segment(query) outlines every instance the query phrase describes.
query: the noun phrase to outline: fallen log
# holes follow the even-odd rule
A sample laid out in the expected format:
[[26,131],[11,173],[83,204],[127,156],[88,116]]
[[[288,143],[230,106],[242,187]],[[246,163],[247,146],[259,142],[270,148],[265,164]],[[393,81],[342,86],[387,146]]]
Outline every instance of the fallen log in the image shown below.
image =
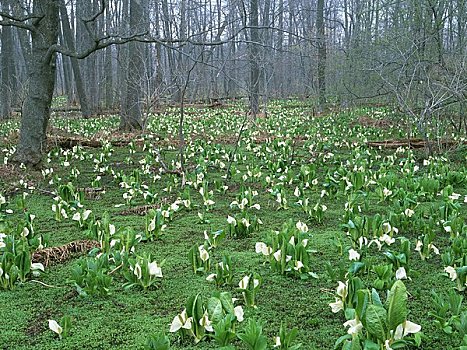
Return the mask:
[[[396,149],[400,147],[410,147],[408,148],[418,149],[427,147],[426,141],[422,139],[402,139],[398,140],[394,140],[372,141],[368,141],[367,144],[370,147],[378,147],[390,149]],[[437,146],[450,147],[457,146],[461,144],[467,145],[467,141],[442,140],[438,140],[434,141],[429,141],[431,146]]]

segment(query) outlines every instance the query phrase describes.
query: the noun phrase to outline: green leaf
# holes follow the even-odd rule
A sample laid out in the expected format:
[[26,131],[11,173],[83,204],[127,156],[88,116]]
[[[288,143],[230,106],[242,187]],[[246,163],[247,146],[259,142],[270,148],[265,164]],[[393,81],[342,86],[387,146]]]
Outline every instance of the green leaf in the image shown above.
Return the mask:
[[397,349],[401,349],[406,348],[407,344],[407,342],[403,340],[397,340],[391,344],[391,348],[395,350]]
[[382,341],[386,340],[386,327],[387,329],[386,321],[387,315],[386,310],[382,307],[374,305],[369,305],[366,311],[365,317],[366,323],[366,328],[369,333],[374,336],[379,340]]
[[355,310],[357,315],[360,320],[364,320],[364,315],[368,305],[369,297],[369,291],[367,290],[358,290],[357,293],[357,304]]
[[349,334],[347,334],[342,336],[337,339],[334,345],[334,349],[337,349],[341,343],[352,338],[353,337]]
[[153,335],[148,338],[144,349],[147,350],[169,350],[170,348],[170,341],[168,337],[164,334],[156,334],[158,335]]
[[372,341],[367,339],[366,338],[364,345],[364,350],[380,350],[380,346]]
[[220,299],[216,297],[212,297],[208,299],[207,307],[209,315],[209,316],[212,322],[216,323],[223,319],[224,315],[223,314],[223,309],[222,304]]
[[396,327],[407,319],[408,312],[407,309],[407,291],[405,286],[403,282],[399,280],[394,283],[394,284],[389,293],[388,300],[388,320],[389,330],[395,331]]
[[380,297],[378,293],[375,289],[372,289],[371,295],[372,299],[372,301],[375,305],[383,307],[383,305],[381,301]]
[[266,337],[262,333],[262,328],[260,324],[258,324],[254,319],[249,319],[247,326],[246,325],[245,333],[239,334],[236,336],[245,343],[247,349],[252,350],[263,350],[267,349],[267,341]]
[[365,267],[365,264],[362,262],[356,261],[352,263],[349,268],[348,271],[351,275],[355,275],[361,270]]
[[356,336],[352,338],[352,341],[347,343],[343,348],[343,349],[354,350],[362,350],[362,349],[359,337],[357,336]]
[[[234,306],[233,304],[232,297],[231,293],[227,292],[222,292],[221,294],[220,292],[219,298],[221,302],[223,309],[228,313],[232,313],[233,315],[234,310]],[[252,278],[251,281],[253,281]]]

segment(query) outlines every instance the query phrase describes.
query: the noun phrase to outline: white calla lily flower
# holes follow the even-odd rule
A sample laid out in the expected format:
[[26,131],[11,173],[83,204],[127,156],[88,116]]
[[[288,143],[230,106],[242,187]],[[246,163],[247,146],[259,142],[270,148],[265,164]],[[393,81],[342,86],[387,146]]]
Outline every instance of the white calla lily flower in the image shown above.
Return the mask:
[[394,339],[397,340],[401,339],[410,334],[414,334],[419,332],[420,330],[421,332],[421,326],[410,321],[406,320],[406,321],[399,325],[397,327],[394,334]]
[[273,255],[276,261],[279,261],[281,257],[281,250],[277,250],[279,251],[276,251]]
[[48,320],[49,329],[51,330],[60,336],[62,336],[61,335],[63,331],[62,327],[54,320]]
[[31,266],[31,270],[36,271],[38,270],[45,271],[44,265],[41,263],[32,263]]
[[343,301],[338,298],[335,298],[335,302],[333,303],[329,303],[330,308],[331,306],[331,311],[334,313],[336,313],[340,311],[340,310],[344,310],[344,305]]
[[206,311],[203,315],[201,319],[199,320],[199,324],[204,327],[206,331],[211,332],[213,332],[214,331],[212,326],[212,322],[209,320],[208,316],[208,312]]
[[363,324],[357,319],[351,319],[353,320],[349,320],[343,324],[345,328],[346,327],[350,327],[349,328],[347,331],[348,334],[355,335],[359,333],[363,328]]
[[139,263],[136,263],[134,267],[134,268],[133,272],[138,279],[141,279],[142,277],[142,271],[141,267]]
[[444,271],[448,273],[449,274],[449,278],[453,281],[455,281],[457,278],[457,273],[455,268],[451,266],[447,266],[449,267],[445,267]]
[[336,292],[337,295],[344,299],[347,297],[348,292],[347,287],[347,283],[344,283],[340,281],[338,281],[338,286]]
[[92,212],[91,210],[85,210],[83,213],[82,218],[83,216],[83,220],[87,220],[89,216]]
[[236,219],[234,217],[228,216],[227,219],[228,224],[230,224],[236,226],[237,224]]
[[383,231],[385,234],[389,234],[392,230],[392,228],[390,224],[391,223],[386,222],[382,224]]
[[423,246],[423,242],[421,240],[417,240],[415,249],[413,250],[420,252],[421,252]]
[[308,226],[304,223],[300,221],[296,223],[296,227],[299,231],[305,233],[309,231]]
[[149,275],[159,277],[161,278],[163,277],[161,267],[159,267],[156,261],[154,261],[148,264]]
[[242,279],[239,283],[239,288],[241,289],[245,289],[243,290],[247,289],[249,281],[249,276],[247,275],[242,278]]
[[280,347],[282,345],[281,342],[280,337],[277,336],[275,337],[274,338],[275,343],[273,347]]
[[209,275],[206,278],[206,279],[208,282],[212,282],[215,281],[215,280],[217,276],[218,275],[214,273]]
[[175,316],[171,324],[169,332],[174,333],[172,332],[176,332],[181,328],[185,329],[189,329],[188,330],[192,328],[192,317],[187,317],[186,309],[184,309],[180,315]]
[[404,267],[401,267],[397,269],[395,275],[397,280],[407,279],[406,271]]
[[200,258],[203,262],[205,262],[209,259],[209,255],[208,251],[204,248],[204,245],[201,245],[198,247]]
[[243,322],[244,318],[244,312],[242,306],[236,306],[234,309],[234,314],[236,317],[238,322]]
[[109,224],[109,233],[111,236],[115,234],[116,230],[115,226],[113,224]]
[[304,265],[301,261],[297,260],[295,263],[294,269],[297,271],[304,267]]
[[360,255],[356,250],[352,249],[350,249],[348,253],[349,253],[349,259],[350,261],[354,260],[356,261],[360,259]]

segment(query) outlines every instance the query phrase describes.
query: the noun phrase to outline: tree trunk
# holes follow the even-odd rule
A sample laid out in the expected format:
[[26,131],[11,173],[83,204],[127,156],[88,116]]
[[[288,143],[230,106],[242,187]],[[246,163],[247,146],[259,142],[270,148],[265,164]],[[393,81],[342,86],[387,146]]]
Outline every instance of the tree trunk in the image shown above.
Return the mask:
[[[78,96],[80,104],[82,116],[85,118],[91,117],[91,111],[89,107],[85,89],[81,74],[80,67],[77,59],[73,57],[70,58]],[[60,14],[62,21],[63,35],[67,46],[70,50],[75,51],[75,45],[72,31],[71,30],[69,19],[66,7],[65,0],[61,0],[60,9]]]
[[[14,81],[15,69],[13,59],[13,38],[12,27],[2,27],[1,38],[1,76],[2,76],[0,88],[0,120],[5,119],[9,119],[12,115],[13,81]],[[2,1],[4,11],[8,12],[9,6],[8,1]]]
[[250,10],[251,15],[250,19],[250,23],[251,27],[250,32],[251,43],[249,44],[250,58],[250,111],[255,119],[259,111],[259,95],[260,97],[259,88],[260,78],[259,55],[259,32],[258,25],[259,21],[258,17],[258,0],[250,0],[251,9]]
[[55,83],[55,54],[49,53],[49,48],[56,44],[58,39],[59,19],[59,0],[34,0],[33,5],[34,13],[43,15],[40,21],[33,21],[34,30],[32,32],[32,55],[31,66],[29,70],[29,83],[28,92],[23,106],[19,142],[13,161],[17,163],[23,163],[26,165],[36,166],[40,164],[43,152],[45,151],[47,126],[50,115],[50,109]]
[[[129,57],[126,72],[126,87],[121,110],[121,116],[119,130],[126,131],[141,130],[143,127],[143,121],[141,103],[142,93],[141,82],[144,77],[144,57],[142,43],[130,42],[128,45],[128,51]],[[136,33],[141,32],[145,24],[143,6],[142,1],[131,0],[130,5],[130,30]]]
[[318,0],[317,5],[317,30],[318,52],[318,58],[317,67],[319,98],[319,107],[321,111],[326,102],[326,76],[325,72],[326,66],[326,42],[325,37],[324,14],[324,0]]

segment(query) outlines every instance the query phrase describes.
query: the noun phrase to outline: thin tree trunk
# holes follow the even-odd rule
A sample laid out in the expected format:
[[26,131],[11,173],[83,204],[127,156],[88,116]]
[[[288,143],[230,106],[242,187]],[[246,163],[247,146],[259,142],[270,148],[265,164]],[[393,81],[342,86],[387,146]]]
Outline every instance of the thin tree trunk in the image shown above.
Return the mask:
[[318,60],[317,64],[318,78],[319,100],[319,108],[322,110],[326,102],[326,43],[325,35],[324,16],[324,0],[318,0],[317,5],[317,30],[318,52]]
[[[85,118],[91,117],[91,111],[89,107],[84,84],[82,78],[78,60],[72,57],[71,60],[71,64],[74,78],[76,85],[77,92],[80,104],[82,116]],[[67,46],[70,50],[75,51],[75,45],[66,7],[65,0],[61,0],[60,9],[60,14],[62,21],[62,26],[64,38]]]
[[259,99],[260,95],[259,88],[260,78],[259,55],[259,32],[258,25],[259,21],[258,8],[258,0],[250,0],[250,24],[252,28],[250,30],[250,35],[251,43],[249,44],[250,58],[250,110],[254,118],[254,120],[259,112]]
[[[2,76],[0,90],[0,119],[9,119],[12,115],[12,104],[14,84],[15,69],[13,59],[13,33],[11,27],[3,27],[1,34],[1,74]],[[4,11],[8,11],[9,7],[8,1],[3,0],[2,5]]]

